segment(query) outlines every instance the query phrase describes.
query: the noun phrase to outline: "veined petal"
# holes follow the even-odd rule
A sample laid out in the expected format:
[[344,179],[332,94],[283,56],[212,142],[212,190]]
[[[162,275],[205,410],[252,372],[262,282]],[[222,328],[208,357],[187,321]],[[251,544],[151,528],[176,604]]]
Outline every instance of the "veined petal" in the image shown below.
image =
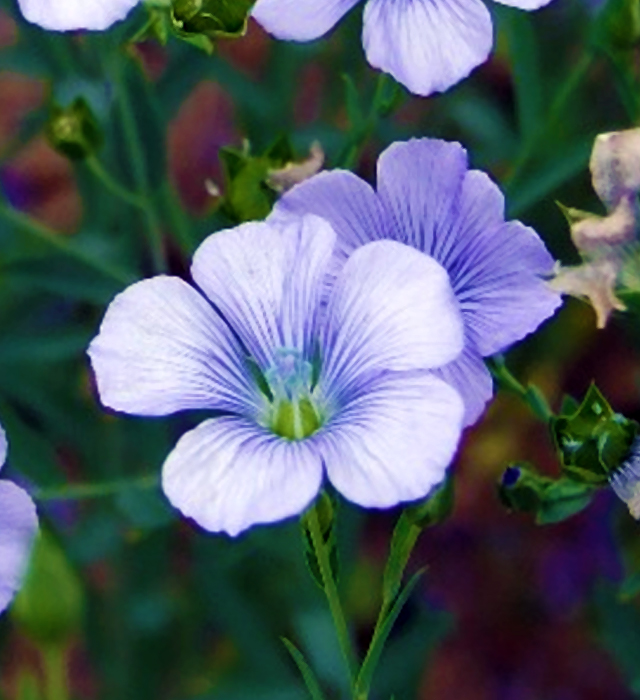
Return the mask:
[[5,430],[0,425],[0,470],[5,462],[7,457],[8,445]]
[[206,421],[182,437],[167,459],[163,468],[163,488],[170,502],[185,515],[207,530],[214,532],[222,531],[234,536],[255,524],[275,522],[300,513],[318,493],[322,478],[322,464],[320,456],[309,441],[288,441],[276,436],[252,422],[237,417],[224,417]]
[[252,11],[252,15],[263,27],[268,32],[279,39],[299,41],[307,41],[319,38],[329,31],[359,0],[258,0]]
[[370,243],[357,249],[348,260],[334,285],[327,309],[327,324],[323,347],[323,374],[320,380],[328,394],[339,392],[363,374],[373,371],[428,369],[444,365],[456,358],[463,348],[463,327],[458,305],[445,270],[432,258],[408,246],[389,240]]
[[463,421],[465,427],[476,423],[483,413],[487,404],[493,396],[493,380],[482,358],[467,340],[464,349],[460,356],[450,363],[432,372],[456,390],[462,398],[465,406],[465,411]]
[[194,280],[222,313],[262,369],[266,370],[274,363],[274,353],[279,347],[300,350],[308,360],[313,354],[312,342],[314,338],[325,277],[335,244],[335,234],[328,222],[311,215],[284,223],[250,223],[211,235],[197,250],[193,259],[192,272]]
[[250,379],[241,347],[224,322],[199,293],[179,278],[160,276],[136,283],[117,296],[109,306],[97,336],[92,342],[88,351],[93,366],[102,403],[109,408],[134,414],[155,416],[168,414],[185,409],[215,409],[250,414],[259,408],[257,393]]
[[489,13],[482,0],[369,0],[364,13],[363,42],[368,61],[373,66],[389,73],[411,91],[420,95],[428,95],[436,91],[444,91],[466,76],[477,66],[486,60],[493,44],[493,32]]
[[329,222],[338,235],[334,252],[340,265],[344,263],[354,249],[371,241],[385,238],[385,228],[386,214],[377,195],[369,184],[349,171],[335,170],[322,172],[296,186],[284,194],[276,204],[268,221],[284,221],[307,214],[316,214]]
[[426,496],[432,487],[441,482],[457,448],[461,432],[463,403],[456,391],[430,372],[415,373],[387,373],[362,383],[354,392],[347,404],[325,428],[311,439],[322,453],[329,480],[348,500],[366,507],[387,507]]
[[117,21],[121,20],[138,4],[138,0],[18,0],[22,13],[27,20],[49,30],[57,30],[61,31],[82,29],[97,30],[105,30]]
[[0,612],[4,611],[9,604],[20,585],[28,564],[31,547],[38,525],[35,506],[32,500],[24,491],[14,484],[8,481],[0,481]]
[[393,223],[388,235],[399,238],[431,255],[446,268],[461,306],[468,335],[481,355],[486,356],[502,350],[534,330],[555,311],[561,301],[560,296],[548,288],[543,279],[552,271],[553,260],[536,232],[518,222],[504,222],[504,198],[496,184],[484,173],[467,169],[467,153],[459,144],[429,139],[421,139],[391,145],[381,156],[378,163],[378,191]]

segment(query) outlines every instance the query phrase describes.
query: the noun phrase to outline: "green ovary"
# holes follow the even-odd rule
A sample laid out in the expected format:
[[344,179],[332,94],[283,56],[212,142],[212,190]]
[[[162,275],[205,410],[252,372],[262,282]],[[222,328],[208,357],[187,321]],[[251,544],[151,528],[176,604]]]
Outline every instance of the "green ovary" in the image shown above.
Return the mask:
[[288,440],[300,440],[310,436],[320,428],[321,422],[315,407],[310,399],[304,397],[296,401],[281,401],[274,408],[270,428],[276,434]]

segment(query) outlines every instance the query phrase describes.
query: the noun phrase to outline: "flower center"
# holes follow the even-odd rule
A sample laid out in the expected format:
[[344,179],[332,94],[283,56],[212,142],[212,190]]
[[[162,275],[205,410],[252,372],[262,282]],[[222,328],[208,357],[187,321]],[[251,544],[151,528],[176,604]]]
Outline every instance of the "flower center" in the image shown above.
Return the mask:
[[282,348],[276,352],[274,364],[264,377],[273,396],[267,412],[267,425],[275,434],[290,440],[302,440],[315,432],[322,426],[321,412],[313,395],[312,386],[312,365],[303,359],[298,350]]

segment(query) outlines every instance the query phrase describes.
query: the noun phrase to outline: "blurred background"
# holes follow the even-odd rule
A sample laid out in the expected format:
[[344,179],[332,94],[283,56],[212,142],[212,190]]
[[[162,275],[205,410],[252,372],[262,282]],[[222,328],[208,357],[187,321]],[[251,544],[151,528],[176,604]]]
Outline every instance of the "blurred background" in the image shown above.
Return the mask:
[[[509,214],[535,227],[556,257],[567,265],[578,260],[557,202],[603,213],[589,181],[588,160],[595,134],[632,126],[638,119],[637,38],[626,14],[633,3],[611,0],[604,9],[584,0],[556,0],[540,12],[526,13],[492,4],[497,45],[492,59],[448,93],[424,99],[382,82],[364,60],[360,39],[362,7],[355,9],[327,39],[303,45],[272,41],[253,21],[242,39],[219,41],[212,56],[181,40],[128,42],[147,20],[142,6],[105,34],[44,32],[22,20],[14,0],[0,0],[0,414],[11,445],[5,474],[36,494],[46,536],[39,545],[42,583],[0,620],[0,696],[6,700],[66,700],[59,675],[66,669],[73,700],[301,700],[308,695],[279,637],[288,636],[304,651],[333,698],[346,697],[342,666],[325,600],[307,572],[297,522],[257,528],[237,539],[209,535],[178,516],[164,499],[155,478],[177,437],[202,417],[188,414],[165,420],[110,415],[99,406],[85,351],[111,298],[129,283],[160,270],[187,277],[190,254],[207,234],[245,219],[265,215],[275,197],[258,176],[238,195],[232,159],[303,160],[316,140],[326,153],[326,167],[347,166],[373,182],[378,153],[393,140],[432,135],[464,143],[473,166],[487,170],[504,188]],[[467,432],[455,464],[456,506],[448,522],[424,532],[408,569],[429,568],[394,630],[373,686],[373,699],[484,700],[623,700],[640,696],[640,608],[620,583],[640,568],[640,529],[610,491],[602,490],[588,509],[563,523],[538,527],[530,515],[508,513],[496,496],[496,485],[510,460],[529,460],[545,473],[557,474],[557,460],[547,431],[515,396],[500,394],[477,426]],[[580,400],[594,379],[615,410],[640,421],[637,315],[620,313],[600,332],[588,304],[570,299],[553,320],[508,355],[509,366],[522,381],[535,381],[556,409],[566,393]],[[340,588],[359,648],[365,650],[378,612],[381,577],[397,512],[367,512],[339,503]],[[66,157],[52,120],[82,95],[92,114],[90,150],[75,159]],[[142,193],[144,207],[127,201],[130,192]],[[375,90],[389,98],[382,109]]]

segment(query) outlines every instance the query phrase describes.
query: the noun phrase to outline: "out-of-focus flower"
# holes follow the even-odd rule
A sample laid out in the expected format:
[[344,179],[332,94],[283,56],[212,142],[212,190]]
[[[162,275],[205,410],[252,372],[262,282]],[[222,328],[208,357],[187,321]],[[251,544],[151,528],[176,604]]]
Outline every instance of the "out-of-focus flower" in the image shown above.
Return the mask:
[[395,241],[376,241],[353,252],[327,295],[327,281],[337,237],[328,222],[312,215],[283,224],[250,223],[210,236],[195,253],[191,273],[201,293],[178,278],[161,276],[134,284],[113,301],[89,350],[102,403],[111,408],[139,415],[164,415],[190,408],[221,412],[182,437],[163,465],[163,487],[171,503],[208,530],[236,534],[254,524],[272,522],[300,513],[319,492],[324,474],[347,499],[367,507],[386,507],[424,497],[444,476],[460,437],[463,408],[458,392],[428,370],[448,363],[461,352],[463,340],[462,318],[446,271],[433,259]]
[[408,244],[431,256],[447,270],[462,312],[465,328],[465,345],[462,355],[446,367],[437,373],[460,392],[466,403],[465,424],[471,424],[478,419],[493,392],[492,379],[481,358],[500,352],[533,331],[556,310],[560,303],[560,295],[548,289],[542,277],[551,273],[554,263],[537,233],[517,221],[505,222],[503,197],[498,187],[482,172],[468,169],[467,153],[459,144],[429,139],[394,144],[383,153],[378,162],[377,192],[351,172],[337,170],[322,173],[294,188],[279,201],[272,215],[273,221],[313,212],[327,219],[338,234],[340,264],[356,248],[373,240],[392,239]]
[[[32,544],[38,525],[35,506],[28,494],[10,481],[0,479],[0,613],[6,609],[19,588],[26,571]],[[0,466],[5,462],[7,451],[7,441],[4,431],[0,427]]]
[[[373,66],[389,73],[412,92],[421,95],[444,91],[466,76],[487,59],[493,45],[493,30],[489,11],[481,0],[368,0],[364,9],[363,42],[368,61]],[[257,0],[252,12],[255,19],[271,34],[281,39],[299,41],[307,41],[319,38],[330,30],[360,0]],[[532,11],[546,4],[551,0],[498,0],[504,4]]]
[[615,293],[630,252],[637,239],[638,210],[637,195],[640,190],[640,128],[603,134],[596,138],[590,161],[593,188],[607,209],[607,216],[601,216],[578,210],[562,207],[570,226],[572,240],[585,261],[582,265],[571,267],[557,267],[556,275],[549,286],[560,292],[588,299],[596,312],[598,328],[604,328],[613,310],[625,311],[626,307]]
[[27,20],[46,29],[62,31],[80,29],[104,30],[117,21],[121,20],[137,5],[139,0],[18,0],[22,13]]

